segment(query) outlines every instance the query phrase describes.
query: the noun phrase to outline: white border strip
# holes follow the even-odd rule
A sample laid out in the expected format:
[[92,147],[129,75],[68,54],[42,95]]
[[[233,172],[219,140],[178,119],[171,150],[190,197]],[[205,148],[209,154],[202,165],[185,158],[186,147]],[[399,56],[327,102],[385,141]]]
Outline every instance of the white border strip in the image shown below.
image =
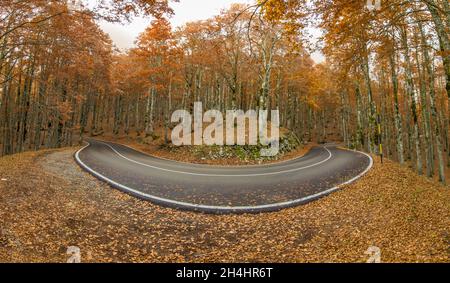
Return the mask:
[[147,194],[114,181],[92,169],[80,160],[79,154],[85,149],[90,146],[90,143],[87,145],[76,152],[75,159],[81,167],[96,177],[125,192],[144,199],[160,204],[172,206],[176,208],[186,209],[203,212],[222,213],[251,213],[262,212],[277,211],[282,209],[299,205],[320,198],[340,189],[343,186],[350,184],[354,182],[366,174],[373,166],[373,160],[371,156],[363,152],[356,151],[368,157],[370,162],[368,167],[360,174],[348,181],[339,185],[316,194],[301,198],[296,200],[284,202],[265,205],[251,206],[216,206],[200,205],[172,200]]

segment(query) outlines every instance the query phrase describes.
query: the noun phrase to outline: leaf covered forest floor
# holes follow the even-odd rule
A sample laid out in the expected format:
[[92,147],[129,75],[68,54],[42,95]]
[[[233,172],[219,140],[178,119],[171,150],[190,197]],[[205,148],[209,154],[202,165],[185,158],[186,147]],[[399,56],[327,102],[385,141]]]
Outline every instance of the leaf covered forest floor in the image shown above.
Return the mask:
[[372,170],[359,181],[329,196],[309,204],[277,212],[257,215],[209,215],[173,210],[142,201],[110,188],[83,171],[73,162],[74,149],[57,150],[26,153],[0,158],[0,262],[66,262],[69,257],[66,253],[68,246],[80,247],[82,262],[361,262],[365,262],[369,257],[365,252],[371,245],[381,248],[381,261],[386,262],[450,262],[450,190],[433,181],[415,175],[406,167],[387,161],[382,166],[377,160]]

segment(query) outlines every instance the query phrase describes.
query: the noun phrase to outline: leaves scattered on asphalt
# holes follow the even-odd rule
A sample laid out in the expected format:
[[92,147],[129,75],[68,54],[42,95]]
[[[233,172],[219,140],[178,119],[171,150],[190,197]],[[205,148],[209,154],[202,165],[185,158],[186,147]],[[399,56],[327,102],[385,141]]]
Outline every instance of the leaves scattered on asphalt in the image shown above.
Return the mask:
[[[160,158],[190,163],[225,166],[248,165],[270,164],[282,162],[301,157],[308,153],[312,147],[316,145],[315,143],[299,144],[292,140],[295,136],[286,133],[283,129],[280,147],[280,152],[276,157],[260,158],[253,156],[255,149],[259,154],[260,148],[256,146],[227,146],[223,147],[215,146],[184,146],[178,147],[174,146],[164,145],[161,138],[155,141],[143,142],[142,138],[138,137],[134,134],[118,136],[105,134],[99,138],[103,140],[129,146],[146,154]],[[217,153],[223,151],[222,154]]]

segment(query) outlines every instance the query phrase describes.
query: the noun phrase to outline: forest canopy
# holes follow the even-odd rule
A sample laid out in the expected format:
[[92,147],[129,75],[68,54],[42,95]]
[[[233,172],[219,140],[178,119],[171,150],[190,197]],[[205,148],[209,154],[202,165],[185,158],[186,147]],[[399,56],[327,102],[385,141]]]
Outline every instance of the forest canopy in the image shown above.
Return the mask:
[[[99,0],[85,6],[69,1],[25,0],[0,0],[0,151],[3,156],[24,151],[75,145],[85,136],[109,132],[116,134],[135,132],[142,136],[152,136],[157,128],[170,128],[170,115],[176,109],[191,109],[194,102],[201,101],[205,108],[222,110],[231,109],[280,109],[282,126],[292,131],[304,142],[342,141],[348,147],[385,155],[402,163],[411,162],[418,174],[437,175],[445,183],[445,168],[450,166],[450,43],[449,38],[450,12],[447,0],[382,1],[380,9],[367,9],[367,1],[359,0],[257,0],[251,5],[235,4],[210,19],[188,23],[180,27],[171,27],[170,16],[173,12],[168,0]],[[136,15],[151,17],[153,23],[138,37],[135,47],[125,52],[118,51],[109,37],[98,25],[99,20],[120,22],[132,19]],[[318,45],[327,60],[319,65],[311,57],[311,41],[308,35],[312,26],[322,32]]]

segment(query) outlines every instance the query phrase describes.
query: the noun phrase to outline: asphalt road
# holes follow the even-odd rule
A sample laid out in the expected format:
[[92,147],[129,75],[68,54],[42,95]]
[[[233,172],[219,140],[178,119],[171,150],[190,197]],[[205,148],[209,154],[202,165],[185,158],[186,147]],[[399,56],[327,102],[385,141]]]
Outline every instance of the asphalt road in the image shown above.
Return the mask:
[[343,185],[355,181],[369,170],[373,162],[370,156],[360,152],[344,150],[332,145],[314,148],[303,157],[275,164],[256,166],[239,166],[231,167],[190,164],[156,158],[134,150],[123,145],[89,139],[89,144],[75,154],[76,161],[84,169],[99,179],[108,183],[115,188],[135,196],[164,206],[209,213],[253,213],[275,211],[309,202],[336,191]]

